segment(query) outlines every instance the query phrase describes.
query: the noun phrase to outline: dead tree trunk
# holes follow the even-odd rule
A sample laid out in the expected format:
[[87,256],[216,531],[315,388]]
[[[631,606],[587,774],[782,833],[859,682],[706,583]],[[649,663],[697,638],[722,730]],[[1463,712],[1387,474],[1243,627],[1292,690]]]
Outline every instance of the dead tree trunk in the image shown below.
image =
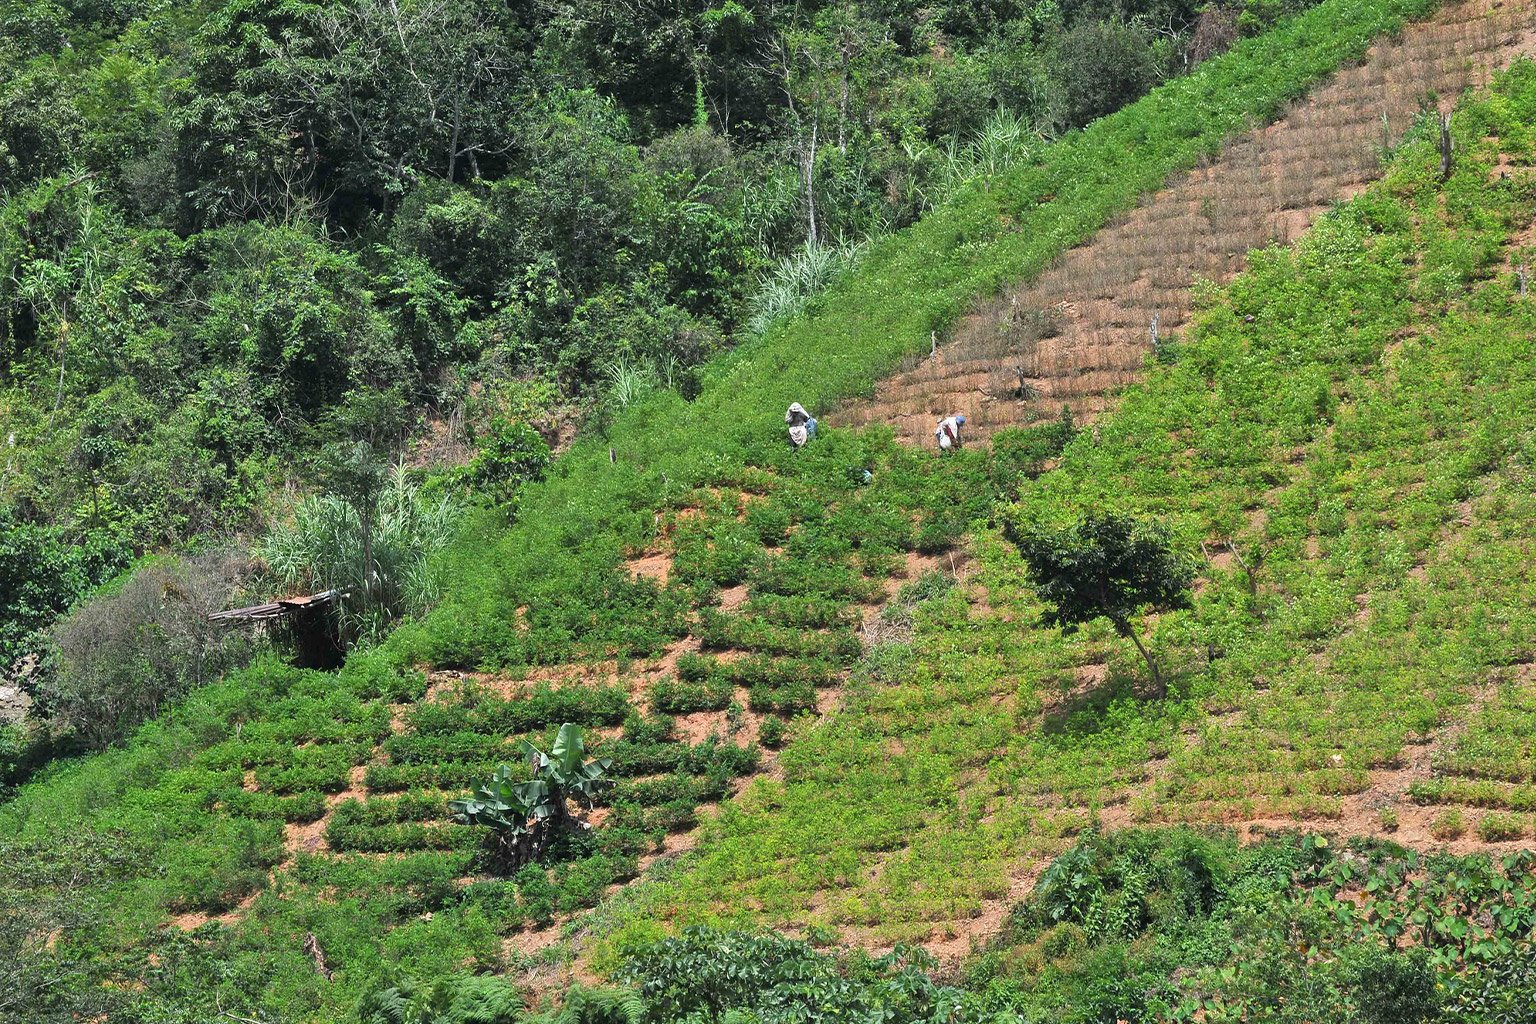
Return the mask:
[[814,188],[814,177],[819,131],[819,110],[812,119],[809,145],[802,157],[802,171],[807,205],[808,227],[808,241],[813,245],[819,241],[817,226],[817,219]]
[[332,980],[333,973],[329,968],[323,951],[315,934],[307,932],[303,944],[303,950],[313,962],[316,972],[328,981]]

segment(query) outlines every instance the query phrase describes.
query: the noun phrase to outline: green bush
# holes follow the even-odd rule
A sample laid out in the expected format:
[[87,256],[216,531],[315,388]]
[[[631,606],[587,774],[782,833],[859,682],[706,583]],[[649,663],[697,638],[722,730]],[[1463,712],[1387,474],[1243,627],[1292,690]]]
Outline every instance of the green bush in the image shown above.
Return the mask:
[[817,706],[815,689],[807,683],[791,683],[780,686],[761,684],[752,687],[749,692],[748,706],[754,711],[767,712],[790,716],[802,711],[814,711]]
[[950,1013],[961,993],[937,984],[923,971],[934,963],[922,950],[903,946],[885,957],[856,957],[845,967],[832,957],[816,952],[810,945],[765,932],[726,931],[693,926],[678,935],[631,952],[617,973],[620,980],[634,987],[654,1020],[721,1019],[729,1014],[760,1019],[878,1019],[915,1024],[937,1013]]
[[1071,28],[1060,41],[1055,64],[1055,90],[1050,108],[1058,125],[1063,128],[1081,127],[1139,98],[1156,85],[1168,65],[1171,54],[1167,43],[1139,21],[1084,21]]
[[489,425],[476,453],[464,470],[464,478],[473,496],[502,505],[512,504],[523,485],[541,478],[552,458],[548,444],[539,433],[526,423],[495,420]]
[[1503,842],[1523,838],[1527,831],[1525,819],[1517,815],[1494,811],[1481,816],[1476,828],[1478,837],[1486,842]]
[[759,731],[759,738],[763,746],[772,749],[777,749],[782,746],[787,737],[787,726],[782,718],[771,715],[763,719]]
[[669,679],[659,680],[651,686],[651,706],[657,710],[669,714],[683,714],[700,711],[716,711],[725,709],[734,697],[734,686],[728,677],[703,683],[691,683]]

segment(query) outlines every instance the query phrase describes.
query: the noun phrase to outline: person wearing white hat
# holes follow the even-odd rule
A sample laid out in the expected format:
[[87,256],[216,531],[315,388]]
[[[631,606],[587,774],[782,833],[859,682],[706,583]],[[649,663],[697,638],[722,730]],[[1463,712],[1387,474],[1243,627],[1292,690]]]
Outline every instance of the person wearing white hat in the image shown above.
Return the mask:
[[960,429],[966,422],[966,417],[962,414],[955,414],[940,420],[935,430],[935,436],[940,450],[945,451],[962,446]]
[[789,438],[793,447],[797,449],[805,445],[808,440],[815,435],[816,422],[806,411],[800,403],[796,402],[790,405],[785,415],[785,421],[788,426]]

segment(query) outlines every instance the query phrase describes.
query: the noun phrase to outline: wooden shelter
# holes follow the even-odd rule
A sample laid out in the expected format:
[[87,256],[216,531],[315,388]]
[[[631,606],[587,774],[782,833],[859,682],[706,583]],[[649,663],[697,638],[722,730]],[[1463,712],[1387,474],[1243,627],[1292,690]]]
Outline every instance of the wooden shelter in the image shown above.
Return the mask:
[[292,636],[294,646],[293,663],[299,667],[327,669],[340,666],[344,653],[336,612],[343,592],[333,589],[314,594],[282,598],[261,604],[211,613],[207,619],[235,624],[257,623],[268,629],[282,629]]

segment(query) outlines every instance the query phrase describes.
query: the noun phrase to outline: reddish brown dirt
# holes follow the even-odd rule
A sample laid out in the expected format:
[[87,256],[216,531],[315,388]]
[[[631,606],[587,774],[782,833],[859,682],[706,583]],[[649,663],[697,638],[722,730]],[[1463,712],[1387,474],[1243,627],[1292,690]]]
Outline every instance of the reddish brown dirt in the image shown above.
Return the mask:
[[659,584],[664,586],[668,581],[672,560],[670,554],[662,552],[649,554],[630,560],[627,564],[628,571],[635,576],[653,579]]
[[[1485,85],[1494,70],[1536,45],[1536,12],[1528,2],[1471,0],[1444,6],[1433,18],[1373,47],[1361,65],[1343,70],[1274,124],[1229,143],[1215,160],[1190,172],[1061,258],[1040,277],[979,305],[958,324],[951,342],[915,367],[882,383],[873,398],[852,403],[834,415],[843,424],[889,423],[910,443],[927,443],[937,417],[963,411],[972,436],[982,439],[998,428],[1053,417],[1068,405],[1080,420],[1104,409],[1112,393],[1136,379],[1152,346],[1150,329],[1155,316],[1163,338],[1188,322],[1196,281],[1225,282],[1244,268],[1247,251],[1273,243],[1290,244],[1334,203],[1353,196],[1379,175],[1382,143],[1395,141],[1411,123],[1427,90],[1437,93],[1446,109],[1464,88]],[[1020,376],[1029,388],[1020,395]]]
[[1014,906],[1026,899],[1049,863],[1041,860],[1024,872],[1011,878],[1007,895],[999,899],[983,901],[981,910],[976,916],[962,921],[948,923],[921,944],[939,960],[939,972],[948,973],[958,969],[967,956],[985,946],[987,942],[1000,933]]
[[248,895],[232,908],[218,915],[212,915],[199,911],[183,913],[172,916],[168,922],[170,926],[185,931],[190,931],[212,922],[231,927],[240,919],[260,895],[259,891]]
[[366,767],[359,765],[350,769],[348,788],[325,797],[325,813],[318,819],[311,823],[285,825],[285,843],[289,860],[301,853],[311,854],[330,851],[324,835],[335,807],[349,799],[362,800],[366,798],[367,792],[364,782]]
[[468,462],[473,453],[471,445],[463,430],[462,410],[456,410],[446,415],[429,415],[422,431],[411,443],[405,457],[407,466],[413,469],[433,467],[462,466]]

